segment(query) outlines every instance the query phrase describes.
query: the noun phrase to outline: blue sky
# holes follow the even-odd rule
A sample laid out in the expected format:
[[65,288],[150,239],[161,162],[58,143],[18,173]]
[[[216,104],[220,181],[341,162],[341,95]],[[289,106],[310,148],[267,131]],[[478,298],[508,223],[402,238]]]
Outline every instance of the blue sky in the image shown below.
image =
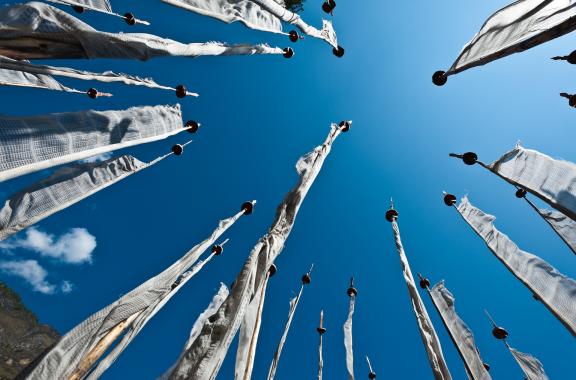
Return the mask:
[[[447,68],[490,13],[505,5],[505,1],[379,2],[338,1],[334,21],[340,44],[347,50],[344,58],[336,59],[326,43],[309,38],[292,45],[286,37],[249,30],[239,24],[229,25],[154,1],[132,2],[112,1],[117,11],[130,10],[153,25],[129,28],[120,20],[91,12],[81,17],[99,30],[147,32],[185,42],[209,41],[248,42],[294,47],[297,55],[289,61],[280,56],[188,58],[162,58],[145,62],[105,60],[48,62],[93,71],[111,70],[152,77],[159,83],[173,85],[184,83],[201,97],[181,100],[185,119],[198,119],[204,125],[182,157],[172,157],[38,224],[36,228],[57,238],[75,228],[85,229],[97,242],[89,263],[71,264],[21,248],[0,252],[1,260],[36,260],[46,271],[50,284],[73,283],[71,293],[39,294],[17,276],[0,275],[44,321],[62,333],[166,267],[210,233],[219,219],[233,214],[245,199],[258,199],[257,211],[231,228],[225,253],[209,264],[160,312],[103,377],[107,379],[153,379],[175,361],[198,314],[206,307],[221,281],[230,285],[257,239],[266,232],[278,203],[297,180],[294,167],[298,157],[323,141],[332,120],[353,119],[353,130],[339,138],[301,209],[296,225],[277,264],[279,271],[269,284],[253,379],[265,377],[286,318],[289,298],[299,289],[300,277],[314,262],[313,282],[305,290],[278,368],[277,380],[313,378],[317,365],[317,326],[320,309],[325,309],[325,379],[345,378],[345,367],[342,325],[346,319],[348,278],[354,274],[359,292],[353,323],[356,377],[364,378],[368,371],[363,357],[368,354],[380,379],[423,379],[431,376],[394,247],[391,228],[383,217],[392,196],[400,213],[399,225],[413,272],[424,272],[434,283],[443,278],[456,297],[457,310],[473,331],[484,358],[491,365],[493,378],[522,379],[522,374],[502,344],[493,338],[483,308],[510,331],[510,345],[539,357],[551,379],[569,379],[574,364],[565,359],[575,353],[573,337],[500,263],[455,212],[442,204],[442,190],[469,196],[473,204],[498,217],[495,225],[525,250],[537,254],[570,277],[576,277],[573,254],[523,201],[515,199],[513,188],[479,167],[467,167],[447,154],[473,150],[488,163],[520,141],[527,147],[573,161],[574,110],[557,93],[575,92],[574,67],[548,58],[569,53],[575,47],[571,34],[531,50],[452,77],[444,88],[435,87],[430,80],[433,71]],[[81,89],[94,86],[115,96],[94,101],[85,96],[28,89],[0,88],[0,113],[24,115],[91,109],[121,109],[136,105],[173,104],[177,99],[170,92],[62,79],[65,84]],[[462,364],[426,294],[422,294],[443,345],[446,358],[455,379],[466,379]],[[160,142],[121,151],[149,161],[190,137],[182,134]],[[2,198],[48,173],[41,172],[1,184]],[[318,27],[321,23],[320,2],[306,1],[304,19]],[[235,341],[218,378],[233,379]]]

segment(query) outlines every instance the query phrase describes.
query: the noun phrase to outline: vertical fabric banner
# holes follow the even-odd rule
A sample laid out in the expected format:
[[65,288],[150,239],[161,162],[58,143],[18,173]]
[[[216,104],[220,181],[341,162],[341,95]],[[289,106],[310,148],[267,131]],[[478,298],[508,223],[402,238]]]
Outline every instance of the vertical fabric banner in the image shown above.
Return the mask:
[[420,334],[425,347],[433,374],[435,380],[451,380],[452,378],[444,358],[440,342],[425,307],[419,294],[404,250],[400,235],[400,231],[395,217],[391,220],[397,251],[399,255],[404,277],[413,308],[418,324]]
[[281,252],[294,224],[299,209],[309,190],[320,171],[326,158],[330,152],[333,143],[340,133],[349,129],[351,123],[347,123],[340,127],[333,124],[325,142],[304,156],[300,158],[296,166],[300,178],[297,184],[286,196],[276,210],[276,217],[267,234],[262,237],[253,249],[234,283],[231,293],[218,312],[215,317],[205,323],[200,337],[192,345],[181,360],[171,378],[181,380],[186,379],[211,380],[215,379],[232,341],[246,313],[248,306],[257,293],[266,277],[270,267]]
[[317,330],[319,334],[319,338],[318,367],[318,380],[322,380],[323,376],[323,335],[326,331],[327,330],[323,327],[323,323],[324,317],[323,310],[321,310],[320,315],[320,322],[319,326]]
[[549,379],[545,372],[541,362],[530,354],[523,353],[507,345],[510,351],[514,357],[521,368],[525,375],[527,380],[549,380]]
[[484,241],[492,253],[505,265],[508,270],[530,290],[575,337],[576,335],[576,281],[563,275],[541,258],[530,253],[523,251],[507,236],[496,229],[493,223],[496,218],[473,206],[465,196],[457,209],[463,218]]
[[444,281],[441,281],[429,290],[431,298],[457,348],[463,360],[469,376],[473,380],[491,380],[491,377],[485,367],[478,350],[471,330],[458,315],[455,308],[455,299],[451,292],[445,286]]
[[354,380],[354,367],[353,344],[352,327],[353,321],[353,317],[355,305],[355,295],[351,295],[349,301],[349,310],[347,319],[344,324],[343,328],[344,336],[344,342],[346,353],[346,366],[348,374],[348,380]]

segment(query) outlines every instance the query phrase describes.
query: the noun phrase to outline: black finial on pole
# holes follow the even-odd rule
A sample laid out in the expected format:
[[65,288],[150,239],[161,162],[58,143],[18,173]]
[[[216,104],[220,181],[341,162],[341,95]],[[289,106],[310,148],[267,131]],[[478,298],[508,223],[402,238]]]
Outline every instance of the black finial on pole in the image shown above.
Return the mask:
[[81,6],[75,5],[73,5],[72,8],[75,12],[81,14],[85,12],[85,8]]
[[333,49],[332,51],[335,56],[339,58],[343,57],[345,53],[345,49],[342,47],[338,45],[338,47]]
[[483,367],[487,370],[485,371],[490,371],[490,367],[491,368],[489,364],[484,362],[483,365]]
[[244,211],[244,215],[248,215],[252,214],[254,208],[255,202],[253,201],[246,201],[248,202],[244,202],[241,206],[241,210]]
[[486,315],[493,325],[492,334],[496,339],[505,341],[508,336],[509,335],[507,331],[502,327],[497,326],[497,325],[487,310],[484,310]]
[[188,120],[185,125],[186,129],[187,127],[188,132],[193,134],[197,132],[199,129],[200,125],[201,124],[196,121],[192,120]]
[[276,273],[277,272],[277,268],[275,264],[272,264],[269,268],[268,274],[269,272],[269,277],[273,277]]
[[376,379],[376,374],[373,370],[371,364],[371,363],[368,356],[366,356],[367,363],[369,368],[369,372],[368,377],[370,380],[372,380]]
[[135,15],[130,12],[128,12],[124,14],[124,19],[127,24],[131,26],[135,25],[136,24],[136,20]]
[[94,88],[90,88],[87,92],[88,97],[92,99],[96,99],[98,96],[98,91]]
[[476,153],[472,152],[466,152],[466,153],[459,155],[461,154],[450,153],[449,156],[461,159],[466,165],[473,165],[477,163],[478,159],[478,157]]
[[525,198],[527,194],[527,191],[524,189],[520,188],[519,187],[515,193],[515,196],[518,198]]
[[388,222],[392,222],[397,219],[399,215],[397,211],[394,209],[393,200],[391,200],[391,202],[389,210],[386,212],[385,217]]
[[298,33],[294,30],[291,30],[288,35],[291,42],[295,43],[301,38]]
[[187,93],[187,89],[184,85],[180,84],[175,88],[176,95],[178,98],[182,98],[186,97]]
[[315,264],[312,264],[308,272],[302,276],[301,280],[303,285],[307,285],[311,283],[311,273],[313,269],[314,265]]
[[432,77],[432,82],[437,86],[442,86],[446,84],[447,82],[448,77],[444,71],[439,70],[434,73]]
[[289,47],[287,47],[283,49],[283,56],[288,59],[292,57],[293,57],[294,53],[293,49]]
[[175,144],[171,149],[173,154],[177,156],[180,156],[183,152],[184,148],[183,146],[179,144]]
[[575,108],[576,108],[576,96],[575,94],[561,93],[560,92],[560,96],[568,99],[569,106]]
[[455,205],[457,201],[457,200],[456,196],[452,194],[446,193],[444,196],[443,200],[445,204],[445,205],[450,207]]
[[562,60],[566,61],[571,64],[576,64],[576,51],[572,51],[568,56],[558,56],[550,58],[553,60]]
[[317,326],[317,331],[321,337],[327,331],[325,327],[324,329],[323,322],[323,310],[321,310],[320,315],[320,320],[318,328]]
[[349,121],[344,121],[346,120],[339,122],[339,126],[342,132],[347,132],[349,131],[351,126],[351,122]]
[[230,239],[227,239],[222,242],[223,243],[213,245],[211,249],[211,253],[217,256],[221,254],[223,252],[224,246],[229,240]]
[[358,293],[356,288],[354,286],[354,277],[351,277],[350,281],[350,285],[348,289],[347,290],[347,295],[350,297],[354,296],[355,297],[356,297]]
[[332,13],[336,6],[336,2],[333,0],[325,0],[322,5],[322,9],[325,13],[330,14]]
[[419,273],[418,272],[419,281],[420,279],[419,284],[422,289],[429,289],[429,288],[431,284],[429,280],[425,277],[424,277]]

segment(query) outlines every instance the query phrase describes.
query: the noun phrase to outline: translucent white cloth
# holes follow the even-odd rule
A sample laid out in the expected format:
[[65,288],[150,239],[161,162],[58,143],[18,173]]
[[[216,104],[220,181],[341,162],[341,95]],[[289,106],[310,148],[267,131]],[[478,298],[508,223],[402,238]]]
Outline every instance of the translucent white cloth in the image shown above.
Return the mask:
[[269,278],[268,273],[264,282],[248,306],[242,323],[240,329],[235,367],[235,380],[250,380],[252,375],[253,368],[258,340],[267,285]]
[[151,34],[135,33],[110,33],[98,31],[76,18],[58,9],[47,4],[32,2],[31,3],[9,6],[0,8],[0,55],[15,59],[94,58],[117,58],[146,60],[154,57],[169,56],[183,56],[194,57],[206,55],[241,55],[264,54],[284,54],[281,48],[272,48],[266,45],[228,45],[217,42],[183,44],[173,40],[161,38]]
[[[189,338],[185,344],[183,352],[180,357],[185,354],[184,353],[192,344],[196,340],[200,334],[202,328],[206,320],[214,315],[218,310],[229,294],[227,286],[221,283],[219,290],[213,298],[207,309],[199,315],[192,328],[190,334]],[[164,375],[159,378],[159,380],[167,380],[176,367],[175,363]]]
[[576,253],[576,222],[563,214],[559,212],[551,210],[545,209],[537,209],[537,211],[548,223],[557,233],[573,252]]
[[[318,362],[318,380],[322,380],[323,376],[323,334],[319,334],[319,348],[318,357],[319,361]],[[320,327],[324,326],[323,325],[323,309],[320,314]]]
[[185,130],[182,120],[180,105],[174,106],[155,106],[135,107],[119,111],[85,111],[42,115],[38,116],[18,117],[0,116],[0,182],[40,170],[90,157],[118,149],[163,139]]
[[464,48],[452,66],[447,73],[449,76],[473,67],[482,65],[511,54],[523,51],[568,33],[576,29],[576,24],[572,19],[576,14],[576,0],[518,0],[499,10],[488,18],[480,30]]
[[304,33],[312,37],[321,39],[327,42],[334,47],[338,47],[336,34],[333,28],[331,21],[323,20],[323,26],[321,31],[309,25],[302,20],[300,16],[286,9],[281,2],[270,0],[161,0],[167,3],[207,16],[215,18],[228,23],[239,21],[250,28],[263,31],[286,34],[282,30],[282,21],[292,24],[297,27]]
[[272,362],[269,371],[267,380],[273,380],[275,376],[281,354],[294,316],[297,307],[303,291],[304,285],[302,285],[298,294],[298,295],[290,300],[290,305],[288,317],[283,333],[277,348]]
[[472,228],[486,243],[491,252],[507,267],[509,271],[521,281],[564,325],[576,337],[576,281],[565,276],[539,257],[519,249],[510,238],[496,229],[493,223],[496,217],[485,213],[471,204],[466,196],[464,197],[457,209],[464,219]]
[[276,217],[267,234],[261,238],[251,252],[236,280],[229,296],[211,320],[206,321],[200,336],[187,351],[178,364],[170,379],[215,379],[230,345],[244,317],[247,307],[256,295],[267,275],[270,266],[281,252],[294,224],[297,213],[309,189],[318,175],[334,141],[341,132],[339,127],[333,124],[326,141],[311,152],[300,158],[296,166],[300,177],[298,183],[286,196],[276,210]]
[[500,158],[486,167],[493,172],[512,184],[522,188],[543,200],[562,213],[576,221],[576,164],[566,161],[554,159],[537,151],[526,149],[518,145],[513,149],[506,153]]
[[419,294],[404,250],[397,221],[393,219],[392,224],[397,251],[399,255],[404,278],[408,287],[408,291],[416,318],[421,336],[435,380],[451,380],[452,378],[444,358],[440,342],[436,332],[425,307]]
[[347,319],[343,325],[344,339],[344,343],[346,354],[346,366],[348,374],[348,380],[354,380],[354,366],[353,343],[352,329],[353,325],[353,318],[356,296],[352,295],[349,301],[349,311]]
[[[157,84],[152,78],[141,78],[124,74],[119,74],[109,71],[101,73],[95,73],[63,67],[58,67],[34,64],[26,61],[19,61],[0,56],[0,85],[3,81],[3,72],[7,70],[11,71],[22,72],[21,76],[26,76],[24,73],[33,74],[31,77],[44,77],[48,75],[63,76],[83,80],[93,80],[107,83],[116,82],[120,82],[127,85],[133,85],[175,91],[175,88],[170,87]],[[52,78],[48,85],[39,86],[62,91],[71,91],[69,89],[56,82]],[[199,96],[196,93],[186,92],[190,96]],[[37,81],[33,81],[32,87],[39,87],[33,84]],[[84,92],[73,90],[72,92]]]
[[485,368],[484,363],[479,354],[472,332],[456,312],[455,307],[455,299],[451,292],[444,286],[444,281],[440,281],[438,284],[434,285],[430,291],[431,298],[456,346],[456,347],[465,363],[466,368],[472,380],[490,380],[491,377]]
[[0,241],[72,205],[142,169],[146,168],[151,164],[146,164],[131,156],[123,156],[107,160],[103,162],[79,164],[62,168],[49,177],[9,197],[0,211]]
[[549,380],[548,376],[545,374],[544,369],[541,362],[536,358],[529,354],[523,353],[509,346],[510,351],[514,357],[521,368],[525,375],[527,380]]
[[241,211],[235,215],[220,221],[217,227],[208,238],[195,246],[180,259],[158,275],[153,277],[123,296],[118,300],[92,315],[69,332],[49,351],[32,371],[27,379],[38,380],[67,379],[75,370],[82,359],[90,350],[118,324],[137,314],[135,321],[129,326],[128,330],[117,345],[101,362],[97,363],[94,369],[87,378],[96,379],[107,369],[144,326],[189,278],[199,271],[206,262],[210,260],[213,254],[205,260],[198,263],[187,273],[186,272],[217,239],[243,215],[245,211]]
[[[108,0],[46,0],[55,3],[62,4],[72,6],[78,6],[83,8],[97,11],[111,15],[119,17],[124,18],[124,16],[117,13],[113,12],[110,4]],[[147,21],[140,20],[138,19],[134,19],[135,22],[140,24],[149,25]]]
[[26,87],[68,92],[82,94],[86,94],[86,92],[67,87],[63,85],[50,76],[49,75],[35,74],[14,70],[9,70],[0,68],[0,85],[5,86]]

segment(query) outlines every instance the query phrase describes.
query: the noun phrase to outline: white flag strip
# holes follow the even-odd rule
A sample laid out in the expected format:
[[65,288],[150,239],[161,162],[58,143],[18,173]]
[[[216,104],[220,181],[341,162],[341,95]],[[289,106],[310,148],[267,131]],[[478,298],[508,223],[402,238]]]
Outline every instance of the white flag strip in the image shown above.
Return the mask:
[[464,197],[457,209],[464,219],[485,242],[490,250],[508,269],[518,279],[553,313],[572,334],[576,336],[576,282],[560,273],[549,264],[537,256],[519,249],[510,238],[496,229],[493,223],[496,217],[485,213],[471,204],[466,196]]
[[104,13],[110,15],[119,17],[125,19],[127,23],[131,25],[137,23],[145,25],[150,25],[150,23],[146,21],[140,20],[136,18],[130,14],[130,19],[127,19],[127,15],[121,15],[117,13],[114,13],[108,0],[46,0],[55,3],[67,5],[74,7],[79,7],[80,10],[88,9]]
[[353,318],[355,303],[355,295],[351,295],[349,302],[349,311],[347,319],[343,325],[344,339],[344,343],[346,354],[346,366],[349,380],[354,380],[354,359],[353,350],[352,327]]
[[282,336],[275,352],[273,360],[269,369],[268,380],[273,380],[275,376],[279,361],[289,330],[297,307],[300,299],[302,295],[304,284],[300,288],[298,295],[290,300],[290,304],[288,318]]
[[29,173],[127,147],[163,139],[186,130],[183,125],[180,105],[174,106],[155,106],[135,107],[119,111],[85,111],[25,117],[0,116],[0,182]]
[[[128,85],[145,86],[145,87],[176,91],[174,88],[157,84],[153,79],[147,78],[141,78],[124,74],[119,74],[109,71],[101,73],[95,73],[63,67],[58,67],[34,64],[26,61],[19,61],[0,56],[0,85],[4,80],[3,71],[23,72],[19,75],[25,78],[29,74],[33,77],[38,77],[42,78],[49,75],[61,76],[66,77],[83,80],[93,80],[107,83],[118,82]],[[63,91],[69,91],[71,90],[56,82],[56,84],[52,86],[53,79],[46,85],[39,86],[35,85],[32,87],[49,87],[47,88]],[[186,92],[186,95],[198,97],[198,93]],[[80,91],[74,90],[71,92],[76,92],[87,93]],[[35,84],[36,80],[31,83]]]
[[285,34],[282,30],[281,20],[272,14],[262,8],[251,0],[162,0],[163,2],[206,16],[214,18],[227,23],[238,21],[242,23],[249,28],[262,31]]
[[194,57],[208,55],[212,56],[221,55],[284,54],[284,50],[263,45],[228,45],[217,42],[183,44],[179,42],[149,34],[137,33],[109,33],[98,31],[74,17],[48,4],[33,2],[31,3],[9,6],[0,9],[0,55],[15,59],[100,58],[116,58],[146,60],[154,57],[169,56],[181,56]]
[[451,292],[444,286],[444,281],[440,281],[430,289],[431,298],[446,327],[464,362],[467,371],[472,380],[490,380],[491,377],[484,366],[484,363],[479,354],[472,332],[456,312],[455,305],[455,299]]
[[319,334],[319,350],[318,355],[319,353],[318,360],[318,380],[322,380],[323,376],[323,335],[326,331],[324,327],[323,326],[323,318],[324,320],[323,310],[321,310],[320,315],[320,322],[319,326],[317,330]]
[[235,215],[219,222],[218,226],[208,238],[195,246],[181,258],[161,273],[151,278],[118,300],[92,315],[69,332],[49,351],[32,371],[27,379],[34,380],[67,379],[73,375],[79,379],[84,377],[81,372],[89,370],[91,366],[85,365],[87,356],[98,348],[98,344],[121,323],[129,321],[124,328],[128,330],[117,347],[112,350],[110,357],[103,360],[90,375],[89,379],[95,379],[110,365],[147,322],[180,287],[185,282],[199,270],[213,255],[193,267],[187,275],[186,272],[215,241],[245,213],[243,209]]
[[49,90],[61,91],[73,93],[86,94],[86,92],[67,87],[63,85],[50,76],[49,75],[33,74],[16,70],[9,70],[0,68],[0,85],[5,86],[24,87],[37,88]]
[[572,252],[576,254],[576,222],[563,214],[559,212],[551,210],[537,208],[538,213],[554,230],[558,235],[572,251]]
[[207,309],[199,315],[192,328],[190,334],[189,338],[185,344],[183,352],[177,362],[167,371],[158,380],[166,380],[169,378],[176,367],[176,363],[178,363],[186,351],[199,336],[202,328],[206,320],[214,315],[218,310],[229,294],[229,290],[225,284],[221,283],[219,290],[213,298]]
[[536,358],[529,354],[521,352],[507,345],[510,351],[514,357],[521,368],[525,375],[527,380],[547,380],[549,379],[545,372],[541,362]]
[[486,64],[514,53],[521,52],[571,32],[576,29],[576,24],[572,21],[576,14],[576,0],[518,0],[499,10],[488,18],[480,30],[464,48],[446,75],[455,74],[470,68]]
[[213,318],[205,323],[200,337],[196,340],[185,354],[170,379],[192,379],[213,380],[216,376],[228,350],[229,346],[237,331],[251,301],[255,297],[263,282],[271,265],[281,252],[285,242],[291,231],[298,211],[309,189],[318,175],[334,141],[341,132],[350,127],[349,123],[342,127],[333,124],[330,132],[325,142],[304,156],[300,158],[296,166],[300,178],[297,185],[287,194],[282,203],[278,206],[275,219],[266,235],[261,238],[251,252],[241,271],[235,281],[230,295]]
[[258,340],[264,303],[268,281],[270,277],[270,272],[268,272],[262,285],[248,306],[242,323],[240,329],[235,367],[235,380],[250,380],[252,375],[253,368]]
[[489,165],[480,164],[510,183],[527,191],[536,196],[567,216],[576,222],[576,164],[567,161],[554,159],[535,150],[526,149],[518,145],[513,149],[506,153],[500,158]]
[[396,220],[394,217],[392,224],[396,246],[400,259],[404,277],[407,285],[409,294],[418,325],[420,334],[424,345],[433,374],[435,380],[450,380],[452,378],[444,358],[440,342],[425,307],[419,294],[401,240],[399,228]]
[[290,11],[277,1],[271,0],[161,0],[167,3],[207,16],[215,18],[228,23],[236,21],[240,21],[249,28],[264,31],[285,34],[282,30],[282,21],[294,25],[304,33],[312,37],[324,40],[337,49],[338,47],[336,34],[333,28],[331,21],[323,20],[323,26],[321,30],[311,26],[304,22],[299,15]]

